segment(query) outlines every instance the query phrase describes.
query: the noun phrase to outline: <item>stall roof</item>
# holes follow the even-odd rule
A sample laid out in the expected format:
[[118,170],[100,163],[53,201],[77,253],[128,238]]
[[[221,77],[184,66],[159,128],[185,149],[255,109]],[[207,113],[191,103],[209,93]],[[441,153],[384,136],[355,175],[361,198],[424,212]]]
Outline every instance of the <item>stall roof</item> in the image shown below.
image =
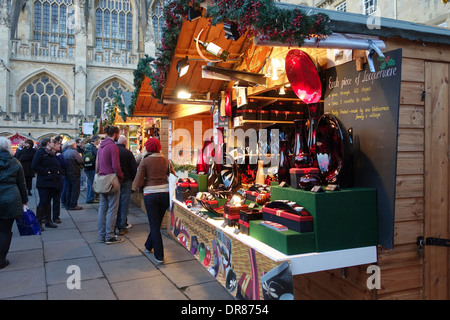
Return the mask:
[[[236,41],[226,39],[222,25],[211,26],[207,18],[201,18],[194,21],[184,20],[177,45],[163,91],[162,100],[155,99],[152,95],[153,91],[150,84],[150,79],[146,77],[143,82],[136,103],[134,115],[139,116],[145,115],[152,116],[168,116],[175,113],[179,113],[179,108],[186,108],[177,102],[176,95],[176,90],[183,86],[187,88],[197,97],[201,100],[208,100],[207,97],[217,95],[228,81],[202,78],[202,67],[207,64],[198,53],[193,39],[202,31],[201,40],[205,42],[212,42],[230,52],[230,59],[226,62],[219,63],[219,67],[232,69],[233,65],[241,56],[247,45],[246,38],[242,37]],[[450,44],[450,29],[430,26],[398,20],[378,17],[369,17],[365,15],[277,2],[278,7],[289,10],[300,9],[306,12],[318,12],[326,14],[330,17],[333,33],[348,33],[389,38],[399,37],[413,41],[421,41],[425,44],[429,43]],[[187,56],[189,60],[190,66],[188,73],[180,78],[176,72],[176,63]],[[204,111],[209,110],[205,103]],[[205,54],[208,58],[213,59],[210,55]]]
[[301,9],[306,12],[313,11],[328,15],[331,21],[331,29],[337,33],[352,33],[369,35],[389,38],[398,37],[413,41],[420,41],[432,43],[450,44],[450,29],[409,22],[401,20],[359,14],[319,8],[315,8],[299,5],[277,2],[277,6],[284,9]]

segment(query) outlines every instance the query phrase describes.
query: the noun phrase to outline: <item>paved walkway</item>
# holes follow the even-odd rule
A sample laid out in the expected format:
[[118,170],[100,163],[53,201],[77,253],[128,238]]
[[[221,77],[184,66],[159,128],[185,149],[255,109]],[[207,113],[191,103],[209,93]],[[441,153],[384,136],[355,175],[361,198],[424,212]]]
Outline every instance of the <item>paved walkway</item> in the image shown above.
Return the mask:
[[[85,204],[85,192],[81,192],[79,204],[84,210],[70,211],[61,208],[61,222],[56,229],[46,228],[40,236],[20,236],[14,223],[12,241],[10,251],[7,257],[11,264],[0,271],[0,299],[55,300],[211,300],[232,300],[233,298],[213,276],[181,245],[163,231],[163,236],[165,251],[165,264],[157,265],[152,253],[145,253],[144,244],[149,228],[146,214],[131,201],[128,220],[133,226],[126,235],[123,243],[111,245],[99,243],[96,229],[98,204]],[[73,279],[76,274],[69,266],[78,266],[81,277],[80,289],[68,289],[68,283],[74,285]],[[35,213],[38,201],[37,190],[34,189],[28,205]]]

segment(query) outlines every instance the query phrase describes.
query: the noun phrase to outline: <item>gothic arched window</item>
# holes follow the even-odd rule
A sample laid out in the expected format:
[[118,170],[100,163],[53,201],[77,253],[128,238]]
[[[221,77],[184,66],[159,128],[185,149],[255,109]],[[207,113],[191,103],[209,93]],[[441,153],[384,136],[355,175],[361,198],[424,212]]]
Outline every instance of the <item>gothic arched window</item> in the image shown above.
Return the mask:
[[120,50],[124,50],[131,51],[132,47],[133,33],[133,17],[131,5],[129,0],[96,0],[95,24],[95,46],[97,51],[103,51],[103,49],[111,49],[116,53]]
[[66,47],[67,44],[74,44],[74,29],[75,9],[73,5],[73,0],[35,0],[33,8],[33,40],[40,42],[43,47],[47,46],[48,42],[59,43],[59,47]]
[[152,12],[152,20],[154,31],[155,39],[155,43],[158,47],[161,43],[162,31],[165,21],[163,15],[163,9],[166,3],[171,2],[167,0],[156,0],[153,5]]
[[25,84],[19,95],[20,99],[20,106],[21,118],[24,119],[26,113],[33,113],[35,118],[38,119],[40,114],[50,114],[51,121],[55,115],[63,115],[63,119],[66,120],[68,112],[68,94],[59,84],[47,75],[43,75],[38,78],[32,80]]
[[115,90],[118,89],[123,92],[129,89],[122,83],[117,80],[114,80],[100,87],[94,94],[93,98],[94,104],[94,113],[97,118],[101,118],[103,109],[105,105],[112,102],[115,94]]

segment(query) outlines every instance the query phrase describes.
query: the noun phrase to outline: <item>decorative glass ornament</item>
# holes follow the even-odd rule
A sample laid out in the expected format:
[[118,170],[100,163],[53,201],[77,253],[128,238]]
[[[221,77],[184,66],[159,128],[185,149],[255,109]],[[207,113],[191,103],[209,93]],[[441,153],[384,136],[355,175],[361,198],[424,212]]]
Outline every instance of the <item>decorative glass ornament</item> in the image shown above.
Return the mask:
[[353,153],[352,138],[348,131],[344,128],[343,124],[334,116],[330,114],[324,114],[319,121],[317,129],[317,159],[320,172],[322,179],[327,183],[339,185],[341,187],[352,187],[354,183],[353,168]]
[[294,92],[300,99],[306,103],[318,103],[322,95],[322,87],[316,66],[308,55],[304,51],[297,49],[292,49],[286,54],[285,65],[286,74]]
[[288,142],[287,140],[280,140],[279,144],[280,146],[279,156],[278,175],[278,182],[280,183],[284,181],[288,184],[290,183],[290,175],[289,170],[291,167],[290,161],[289,157]]
[[299,168],[310,167],[312,163],[306,139],[306,129],[307,131],[309,121],[306,119],[298,119],[294,121],[295,133],[293,160],[293,166]]

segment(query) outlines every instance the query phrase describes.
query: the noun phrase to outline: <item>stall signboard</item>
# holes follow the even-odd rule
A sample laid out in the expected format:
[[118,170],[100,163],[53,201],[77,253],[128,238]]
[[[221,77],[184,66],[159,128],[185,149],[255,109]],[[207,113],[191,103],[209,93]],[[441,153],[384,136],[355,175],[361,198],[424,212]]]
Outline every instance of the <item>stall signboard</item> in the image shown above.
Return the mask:
[[170,232],[182,245],[204,265],[208,270],[227,290],[233,296],[239,300],[292,300],[294,296],[294,288],[291,267],[287,261],[277,262],[271,259],[245,244],[229,233],[191,212],[187,208],[175,202],[171,212],[171,219]]
[[394,229],[397,145],[401,76],[402,50],[399,49],[384,53],[385,57],[373,56],[375,72],[371,72],[367,63],[359,72],[356,66],[356,61],[345,63],[325,70],[324,112],[333,114],[341,121],[346,129],[352,129],[354,155],[353,159],[355,182],[355,187],[367,187],[376,188],[377,192],[378,220],[378,234],[379,244],[389,249],[393,248]]

